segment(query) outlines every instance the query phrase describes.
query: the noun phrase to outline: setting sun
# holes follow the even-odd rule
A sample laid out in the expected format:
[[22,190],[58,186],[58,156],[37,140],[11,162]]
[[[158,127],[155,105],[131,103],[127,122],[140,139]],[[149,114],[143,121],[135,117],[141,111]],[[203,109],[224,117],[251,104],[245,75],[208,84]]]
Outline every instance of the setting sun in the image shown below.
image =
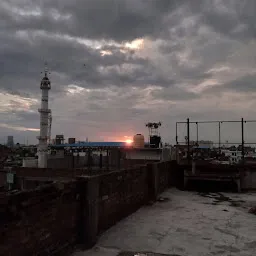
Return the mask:
[[128,144],[132,144],[133,141],[131,139],[127,139],[125,142]]

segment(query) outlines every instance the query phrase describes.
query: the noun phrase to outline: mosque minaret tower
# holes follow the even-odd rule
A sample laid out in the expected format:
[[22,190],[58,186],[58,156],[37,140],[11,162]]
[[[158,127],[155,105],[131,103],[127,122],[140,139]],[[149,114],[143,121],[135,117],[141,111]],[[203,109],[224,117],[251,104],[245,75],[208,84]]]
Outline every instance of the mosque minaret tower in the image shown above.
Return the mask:
[[48,95],[49,91],[51,88],[51,83],[48,77],[48,70],[46,64],[45,67],[44,76],[41,81],[40,88],[42,90],[41,103],[41,108],[37,109],[40,114],[40,136],[38,136],[38,138],[39,142],[37,151],[38,153],[38,168],[47,168],[48,145],[48,127],[49,115],[51,114],[51,110],[48,107]]

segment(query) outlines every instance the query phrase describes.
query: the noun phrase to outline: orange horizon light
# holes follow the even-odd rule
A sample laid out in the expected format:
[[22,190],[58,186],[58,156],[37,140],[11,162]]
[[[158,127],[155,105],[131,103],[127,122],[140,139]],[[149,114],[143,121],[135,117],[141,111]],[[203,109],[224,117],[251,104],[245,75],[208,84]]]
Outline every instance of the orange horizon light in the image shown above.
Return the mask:
[[129,145],[133,143],[133,140],[129,139],[128,138],[125,142],[126,144],[130,144]]

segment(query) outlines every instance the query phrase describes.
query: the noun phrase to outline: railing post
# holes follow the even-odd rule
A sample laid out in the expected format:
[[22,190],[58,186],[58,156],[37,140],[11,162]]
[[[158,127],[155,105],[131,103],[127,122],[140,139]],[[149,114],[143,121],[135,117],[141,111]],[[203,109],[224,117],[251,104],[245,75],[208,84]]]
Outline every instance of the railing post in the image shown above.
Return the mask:
[[190,161],[190,129],[189,124],[190,126],[189,118],[187,118],[187,160],[189,165]]
[[244,147],[244,120],[242,117],[241,121],[241,125],[242,139],[242,163],[244,166],[244,154],[245,156]]
[[219,139],[218,137],[219,150],[219,154],[221,154],[221,122],[219,122],[218,125],[219,130],[218,131],[218,135]]
[[176,145],[178,145],[178,123],[176,121]]
[[197,146],[198,146],[199,130],[198,132],[198,122],[196,122],[196,134]]

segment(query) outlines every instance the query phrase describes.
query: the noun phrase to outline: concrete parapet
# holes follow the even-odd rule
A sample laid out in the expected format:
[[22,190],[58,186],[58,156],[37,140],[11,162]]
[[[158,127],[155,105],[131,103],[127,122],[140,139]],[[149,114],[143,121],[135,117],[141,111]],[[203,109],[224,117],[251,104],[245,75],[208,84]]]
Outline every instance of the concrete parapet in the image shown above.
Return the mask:
[[96,243],[97,239],[98,232],[99,212],[99,176],[95,176],[91,177],[77,177],[79,195],[80,199],[80,210],[79,215],[80,223],[79,236],[79,240],[80,244],[82,244],[87,248],[92,247]]
[[256,171],[255,169],[253,170],[246,170],[243,174],[241,180],[241,189],[244,190],[256,190]]
[[159,194],[163,192],[164,190],[170,186],[170,170],[171,166],[170,166],[169,162],[160,162],[158,163],[148,164],[147,166],[148,172],[148,176],[149,176],[148,180],[149,192],[149,196],[151,200],[156,200]]

